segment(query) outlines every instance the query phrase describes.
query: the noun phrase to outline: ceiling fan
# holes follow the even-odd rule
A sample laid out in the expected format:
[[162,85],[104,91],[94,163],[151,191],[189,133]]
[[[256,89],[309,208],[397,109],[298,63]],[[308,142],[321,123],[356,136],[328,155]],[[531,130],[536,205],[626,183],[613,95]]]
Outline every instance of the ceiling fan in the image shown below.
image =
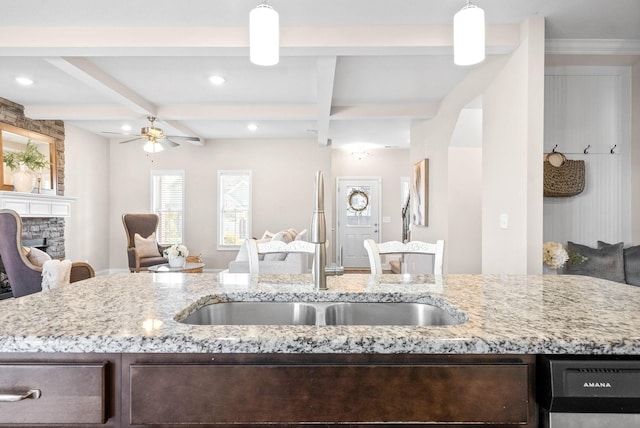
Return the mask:
[[163,130],[154,126],[157,117],[151,116],[146,117],[150,121],[150,126],[141,128],[140,134],[133,134],[113,132],[104,131],[105,134],[130,135],[135,135],[137,137],[120,142],[120,144],[127,143],[142,139],[146,139],[148,141],[143,145],[143,150],[150,153],[160,152],[166,148],[176,147],[180,145],[179,143],[173,140],[194,141],[201,141],[198,137],[179,136],[165,135]]

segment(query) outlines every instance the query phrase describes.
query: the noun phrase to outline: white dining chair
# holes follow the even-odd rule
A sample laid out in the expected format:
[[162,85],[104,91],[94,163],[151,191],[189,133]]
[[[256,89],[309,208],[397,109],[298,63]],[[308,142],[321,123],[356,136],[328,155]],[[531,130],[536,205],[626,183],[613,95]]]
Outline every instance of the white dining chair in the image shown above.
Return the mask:
[[402,243],[398,241],[390,241],[378,243],[371,239],[364,240],[364,246],[368,254],[371,272],[373,274],[382,274],[382,269],[381,254],[398,254],[402,255],[409,254],[423,254],[432,255],[434,260],[433,267],[433,274],[438,275],[442,275],[444,250],[444,240],[439,240],[434,243],[428,243],[420,241],[410,241],[406,243]]

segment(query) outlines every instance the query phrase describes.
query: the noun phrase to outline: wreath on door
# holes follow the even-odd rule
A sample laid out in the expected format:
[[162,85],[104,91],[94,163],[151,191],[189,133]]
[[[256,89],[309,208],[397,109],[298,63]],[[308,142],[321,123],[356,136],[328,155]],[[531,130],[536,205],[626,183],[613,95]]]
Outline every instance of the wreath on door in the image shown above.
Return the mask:
[[369,198],[366,192],[356,189],[349,194],[348,199],[349,209],[357,213],[361,213],[366,210],[369,204]]

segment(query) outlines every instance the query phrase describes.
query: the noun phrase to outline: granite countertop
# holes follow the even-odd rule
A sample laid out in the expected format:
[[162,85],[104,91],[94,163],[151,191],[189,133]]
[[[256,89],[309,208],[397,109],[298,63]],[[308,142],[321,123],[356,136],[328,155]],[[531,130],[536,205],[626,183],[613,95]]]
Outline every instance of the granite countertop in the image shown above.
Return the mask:
[[[123,273],[99,277],[22,298],[0,301],[0,352],[229,353],[422,353],[525,354],[640,354],[640,288],[593,278],[574,276],[507,276],[485,275],[410,276],[400,275],[347,275],[328,278],[329,291],[314,292],[311,275],[262,275],[258,278],[243,274]],[[463,322],[459,325],[419,327],[395,326],[206,326],[188,325],[177,322],[206,303],[242,300],[281,301],[350,301],[423,302],[442,307]]]

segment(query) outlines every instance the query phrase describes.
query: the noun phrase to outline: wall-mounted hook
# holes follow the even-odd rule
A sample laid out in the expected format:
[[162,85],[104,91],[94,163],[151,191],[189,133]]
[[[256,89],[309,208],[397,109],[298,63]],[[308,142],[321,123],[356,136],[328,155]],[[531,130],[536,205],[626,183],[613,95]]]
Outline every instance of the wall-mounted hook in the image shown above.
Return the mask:
[[610,150],[611,155],[612,154],[615,154],[615,149],[617,146],[618,145],[614,145]]
[[558,147],[557,143],[553,149],[552,148],[552,153],[556,153],[556,148]]
[[588,154],[588,150],[589,150],[591,146],[589,145],[584,149],[583,153],[586,154]]

